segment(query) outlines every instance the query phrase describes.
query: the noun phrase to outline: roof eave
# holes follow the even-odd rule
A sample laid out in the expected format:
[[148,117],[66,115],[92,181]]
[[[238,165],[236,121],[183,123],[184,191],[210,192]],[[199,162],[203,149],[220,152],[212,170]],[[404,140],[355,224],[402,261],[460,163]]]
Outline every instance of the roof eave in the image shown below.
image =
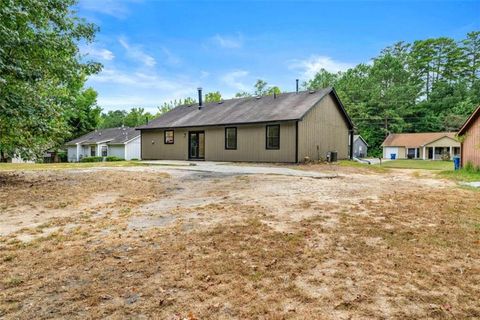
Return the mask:
[[477,107],[477,108],[468,119],[467,119],[458,132],[458,135],[463,135],[467,130],[469,127],[471,122],[478,116],[480,116],[480,106]]
[[142,130],[175,129],[189,128],[210,127],[227,126],[238,125],[252,125],[268,123],[276,123],[285,122],[300,121],[303,119],[301,118],[291,118],[293,119],[273,120],[262,121],[248,122],[230,123],[208,124],[202,125],[180,126],[168,126],[170,127],[165,126],[151,127],[147,128],[143,127],[136,128],[136,130]]
[[333,93],[340,106],[345,117],[349,125],[349,129],[352,130],[354,129],[354,125],[346,110],[337,94],[335,89],[332,87],[331,89],[330,87],[330,92],[326,93],[328,94]]

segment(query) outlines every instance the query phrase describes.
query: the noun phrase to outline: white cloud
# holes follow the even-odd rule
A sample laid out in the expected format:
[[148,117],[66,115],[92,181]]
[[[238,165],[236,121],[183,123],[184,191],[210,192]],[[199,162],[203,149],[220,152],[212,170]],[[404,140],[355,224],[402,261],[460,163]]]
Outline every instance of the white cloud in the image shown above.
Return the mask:
[[236,70],[226,74],[221,77],[221,81],[228,86],[235,89],[240,91],[244,91],[248,90],[248,87],[240,79],[246,77],[249,73],[248,71],[242,70]]
[[327,56],[314,55],[304,60],[294,60],[290,62],[289,67],[291,69],[300,70],[304,79],[310,79],[314,77],[316,73],[323,69],[335,73],[341,71],[345,71],[350,68],[354,67],[354,64],[350,63],[343,62],[337,61]]
[[161,49],[165,57],[165,62],[170,65],[178,65],[181,63],[181,59],[171,52],[171,51],[164,47],[161,48]]
[[138,0],[81,0],[79,3],[79,7],[85,10],[113,16],[117,18],[124,18],[128,15],[130,11],[128,7],[128,3],[134,2],[138,2]]
[[126,51],[127,52],[127,56],[132,59],[140,62],[146,66],[151,67],[155,66],[156,62],[156,60],[151,56],[147,54],[142,50],[141,46],[135,45],[130,45],[126,39],[127,38],[121,37],[118,40],[119,42]]
[[219,46],[223,48],[232,49],[237,49],[242,47],[243,45],[243,38],[241,34],[239,34],[235,36],[228,36],[216,34],[215,36],[211,38],[212,41]]
[[[90,77],[90,81],[100,83],[117,84],[128,85],[133,87],[163,90],[176,90],[185,84],[175,83],[177,82],[167,80],[154,73],[149,74],[137,71],[131,72],[122,71],[114,68],[105,68],[98,74]],[[191,88],[195,88],[194,84]]]
[[163,102],[195,95],[199,84],[181,76],[176,78],[165,78],[154,72],[149,73],[134,71],[130,72],[117,69],[105,67],[99,74],[91,76],[88,81],[90,85],[96,88],[101,88],[102,94],[99,95],[98,102],[100,106],[107,109],[138,106],[147,107],[158,106]]
[[114,59],[115,57],[112,51],[103,48],[99,48],[93,45],[88,45],[80,48],[81,53],[87,55],[88,57],[105,61],[110,61]]

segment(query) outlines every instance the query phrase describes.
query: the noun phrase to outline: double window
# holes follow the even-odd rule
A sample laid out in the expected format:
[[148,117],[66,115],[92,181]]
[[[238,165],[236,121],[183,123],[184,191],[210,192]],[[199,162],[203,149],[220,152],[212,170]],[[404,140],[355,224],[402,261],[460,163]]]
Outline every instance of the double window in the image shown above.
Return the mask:
[[266,149],[279,149],[280,147],[280,125],[267,125],[266,128]]
[[225,149],[230,150],[236,150],[237,148],[237,128],[235,127],[226,127],[225,130]]
[[164,133],[164,144],[174,144],[174,131],[172,130],[165,130]]

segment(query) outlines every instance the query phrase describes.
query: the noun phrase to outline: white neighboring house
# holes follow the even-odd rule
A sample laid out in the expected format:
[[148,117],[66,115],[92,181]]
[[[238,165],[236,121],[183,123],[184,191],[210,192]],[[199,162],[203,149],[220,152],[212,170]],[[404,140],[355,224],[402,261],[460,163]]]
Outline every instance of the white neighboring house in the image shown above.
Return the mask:
[[119,127],[115,128],[109,128],[100,130],[96,130],[66,143],[68,150],[68,162],[79,162],[82,158],[94,156],[100,156],[104,157],[111,156],[115,156],[127,160],[138,159],[140,160],[141,137],[139,131],[129,127]]

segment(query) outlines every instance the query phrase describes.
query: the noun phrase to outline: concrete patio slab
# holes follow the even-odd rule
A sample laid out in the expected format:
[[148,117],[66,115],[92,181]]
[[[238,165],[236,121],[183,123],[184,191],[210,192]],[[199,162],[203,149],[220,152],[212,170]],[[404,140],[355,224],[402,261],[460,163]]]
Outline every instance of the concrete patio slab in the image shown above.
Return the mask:
[[240,164],[228,162],[196,161],[182,161],[174,160],[176,161],[164,160],[148,160],[146,161],[142,161],[143,164],[151,165],[166,166],[171,169],[219,173],[236,174],[262,174],[279,175],[292,176],[316,178],[318,179],[323,178],[334,178],[339,176],[336,174],[329,174],[317,172],[302,170],[291,169],[291,168],[264,165],[256,165]]

